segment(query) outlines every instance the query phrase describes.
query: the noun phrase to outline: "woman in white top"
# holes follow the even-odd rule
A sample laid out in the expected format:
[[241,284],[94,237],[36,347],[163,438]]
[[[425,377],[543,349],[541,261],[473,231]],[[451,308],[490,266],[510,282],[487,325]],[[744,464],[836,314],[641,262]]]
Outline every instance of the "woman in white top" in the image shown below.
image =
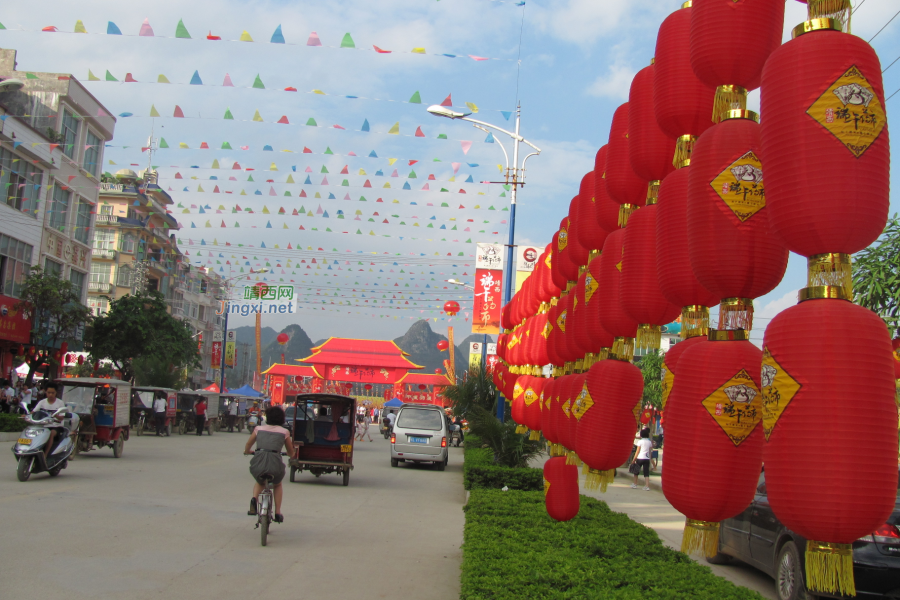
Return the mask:
[[[644,428],[640,432],[640,439],[635,442],[636,448],[632,464],[636,463],[643,470],[644,484],[643,490],[650,491],[649,484],[650,463],[652,444],[649,438],[649,429]],[[638,484],[638,473],[633,474],[633,481],[632,488],[637,490]]]

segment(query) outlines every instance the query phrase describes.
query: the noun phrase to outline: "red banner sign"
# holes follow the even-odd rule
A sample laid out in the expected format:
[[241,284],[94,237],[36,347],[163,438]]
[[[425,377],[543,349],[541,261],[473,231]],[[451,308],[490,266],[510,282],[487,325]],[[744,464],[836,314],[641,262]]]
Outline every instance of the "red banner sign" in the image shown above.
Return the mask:
[[26,344],[30,343],[32,323],[30,319],[27,319],[22,311],[16,311],[14,307],[18,302],[18,300],[0,294],[0,340],[4,340],[14,342]]
[[273,405],[280,405],[284,403],[285,387],[284,376],[278,375],[272,376],[271,400]]
[[222,356],[222,347],[223,343],[220,341],[212,342],[211,351],[211,364],[212,368],[217,369],[221,368]]
[[500,334],[502,274],[501,270],[476,269],[473,312],[472,317],[472,334]]

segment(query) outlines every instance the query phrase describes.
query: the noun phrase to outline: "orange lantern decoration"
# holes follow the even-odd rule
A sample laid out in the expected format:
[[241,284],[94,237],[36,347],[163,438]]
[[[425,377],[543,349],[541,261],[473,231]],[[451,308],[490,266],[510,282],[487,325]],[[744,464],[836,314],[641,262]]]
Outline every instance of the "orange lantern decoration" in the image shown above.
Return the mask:
[[545,503],[548,515],[556,521],[567,521],[577,516],[580,506],[580,499],[578,485],[578,471],[577,467],[567,464],[564,457],[553,457],[545,462],[543,471],[545,498]]
[[[681,549],[687,553],[699,551],[709,557],[718,552],[719,521],[741,513],[753,499],[762,463],[763,434],[759,425],[763,413],[758,365],[762,362],[761,351],[747,339],[743,331],[710,332],[710,341],[699,341],[682,353],[677,364],[678,378],[666,404],[666,462],[662,484],[664,494],[672,506],[687,517]],[[696,467],[702,461],[703,469]]]
[[460,306],[458,302],[452,300],[445,303],[443,308],[445,313],[451,316],[456,315],[460,310]]

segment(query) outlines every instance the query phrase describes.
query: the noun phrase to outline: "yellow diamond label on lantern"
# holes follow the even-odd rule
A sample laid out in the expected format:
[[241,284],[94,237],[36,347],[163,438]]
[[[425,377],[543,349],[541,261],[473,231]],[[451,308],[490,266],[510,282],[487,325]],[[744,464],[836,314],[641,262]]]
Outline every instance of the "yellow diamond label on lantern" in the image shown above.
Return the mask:
[[802,387],[772,356],[768,349],[764,347],[761,371],[763,422],[763,430],[767,441],[770,437],[781,416],[788,405]]
[[532,388],[527,388],[524,393],[524,401],[527,407],[535,402],[538,398],[538,396]]
[[548,495],[551,484],[546,478],[543,479],[544,485],[544,489],[545,499],[547,495]]
[[567,399],[562,405],[561,407],[567,418],[570,417],[570,412],[571,400]]
[[621,260],[615,265],[618,271],[621,273],[624,260],[624,249],[625,251],[624,244],[623,244],[621,252]]
[[674,374],[664,363],[661,367],[661,396],[662,408],[665,408],[674,383]]
[[584,293],[585,297],[585,304],[589,304],[594,294],[599,287],[597,280],[593,277],[589,270],[585,278],[585,289]]
[[871,85],[857,66],[853,65],[823,92],[823,93],[809,108],[806,113],[835,136],[858,159],[876,140],[886,125],[886,118],[884,110]]
[[558,250],[560,251],[564,250],[567,246],[568,240],[568,234],[566,228],[562,228],[559,230],[558,243],[557,241]]
[[545,266],[549,269],[550,268],[552,268],[552,252],[548,252],[544,262],[545,262]]
[[514,333],[510,335],[510,338],[508,343],[507,348],[511,349],[512,348],[520,341],[516,334]]
[[541,396],[541,400],[544,404],[545,409],[548,410],[550,409],[552,397],[551,395],[547,395],[546,398],[543,392],[542,392]]
[[513,395],[513,399],[517,399],[524,393],[524,389],[523,389],[518,381],[517,381],[514,386]]
[[576,398],[572,410],[575,416],[578,420],[595,404],[588,390],[586,382],[585,382],[581,391]]
[[742,369],[701,402],[712,417],[736,446],[740,445],[752,432],[762,418],[762,405],[760,391],[746,370]]
[[761,162],[754,152],[748,151],[725,168],[710,184],[713,189],[741,222],[746,221],[759,211],[766,207],[762,166]]
[[542,336],[547,340],[549,336],[552,331],[552,324],[548,321],[545,325],[541,333]]
[[573,311],[577,308],[578,304],[578,299],[576,295],[573,299],[573,305],[572,307]]
[[639,428],[640,426],[641,403],[640,400],[634,407],[632,411],[635,419],[636,424]]
[[561,332],[565,333],[565,326],[567,314],[567,310],[563,310],[559,315],[557,319],[557,324]]

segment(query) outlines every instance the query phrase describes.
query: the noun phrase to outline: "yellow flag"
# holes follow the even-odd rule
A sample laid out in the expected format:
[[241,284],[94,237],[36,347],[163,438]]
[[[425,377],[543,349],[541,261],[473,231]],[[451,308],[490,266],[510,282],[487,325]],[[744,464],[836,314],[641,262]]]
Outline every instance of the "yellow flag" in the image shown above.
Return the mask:
[[262,214],[270,214],[270,212],[268,208],[264,205],[262,212]]
[[252,120],[258,122],[263,122],[263,120],[258,110],[256,110],[254,116]]
[[411,51],[412,53],[421,54],[426,54],[426,51],[424,47],[414,47]]
[[218,169],[220,168],[219,163],[217,159],[214,159],[211,166],[212,169]]
[[393,166],[398,159],[396,158],[390,158],[388,159],[390,167],[391,166]]
[[477,105],[473,103],[469,102],[465,102],[465,105],[474,113],[478,113],[479,111]]
[[88,80],[91,81],[100,81],[100,78],[99,78],[93,74],[91,70],[89,68],[88,75]]
[[164,74],[159,74],[157,83],[170,83],[170,82]]
[[179,147],[183,149],[188,149],[189,147],[186,143],[182,142],[180,144],[179,142]]
[[74,28],[74,33],[87,33],[87,32],[83,23],[82,20],[77,20],[77,21]]
[[270,167],[270,171],[276,171],[278,170],[277,165],[273,162],[272,162]]
[[399,122],[396,122],[391,128],[388,133],[391,134],[399,134],[400,132]]
[[318,89],[314,89],[313,88],[312,93],[320,95],[326,95],[324,92]]
[[244,30],[241,35],[239,39],[240,41],[247,42],[253,42],[253,40],[249,33],[245,30]]
[[291,183],[291,184],[295,183],[295,182],[292,177],[293,176],[289,174],[288,179],[287,177],[286,183]]

